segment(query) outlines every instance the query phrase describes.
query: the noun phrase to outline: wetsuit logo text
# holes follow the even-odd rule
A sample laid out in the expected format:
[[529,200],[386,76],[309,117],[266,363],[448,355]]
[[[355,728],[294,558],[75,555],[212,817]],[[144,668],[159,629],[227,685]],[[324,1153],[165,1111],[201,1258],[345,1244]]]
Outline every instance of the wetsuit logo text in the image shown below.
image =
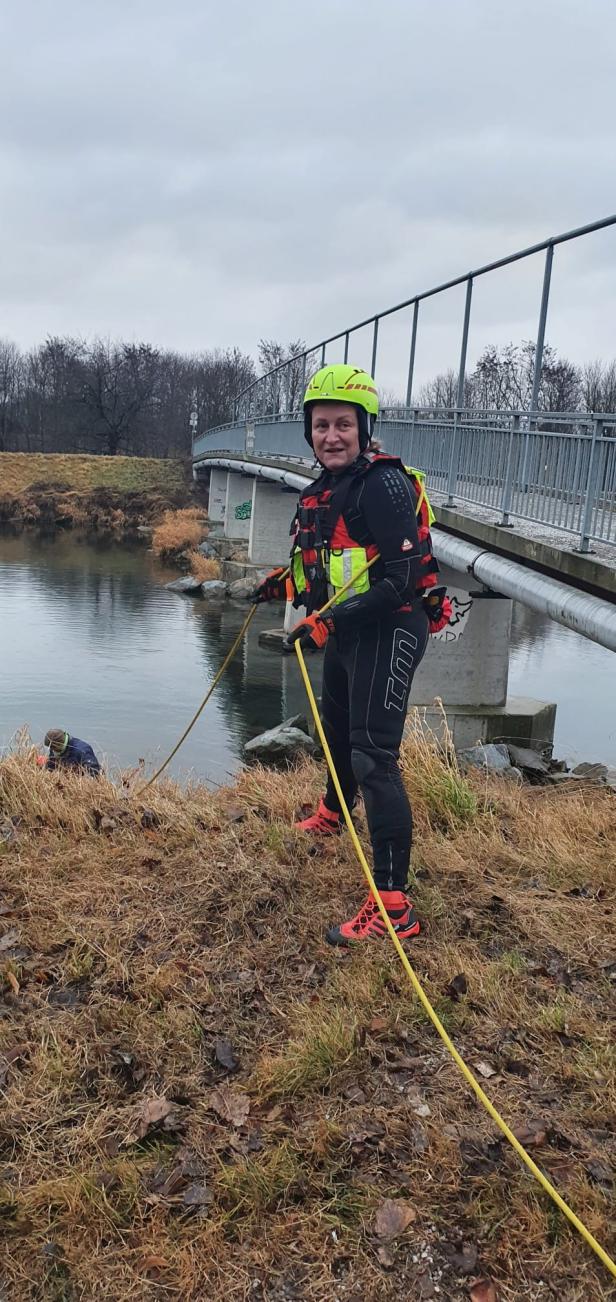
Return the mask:
[[403,629],[396,629],[394,634],[390,666],[390,674],[387,684],[385,698],[385,709],[405,710],[414,662],[414,652],[418,645],[416,637]]

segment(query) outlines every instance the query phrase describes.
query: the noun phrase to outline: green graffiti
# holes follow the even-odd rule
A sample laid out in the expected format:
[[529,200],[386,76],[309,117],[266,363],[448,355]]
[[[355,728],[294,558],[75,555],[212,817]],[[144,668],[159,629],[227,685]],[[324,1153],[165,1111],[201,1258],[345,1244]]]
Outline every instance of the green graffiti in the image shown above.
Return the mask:
[[251,518],[251,501],[247,501],[237,506],[234,512],[234,518],[237,520],[246,520]]

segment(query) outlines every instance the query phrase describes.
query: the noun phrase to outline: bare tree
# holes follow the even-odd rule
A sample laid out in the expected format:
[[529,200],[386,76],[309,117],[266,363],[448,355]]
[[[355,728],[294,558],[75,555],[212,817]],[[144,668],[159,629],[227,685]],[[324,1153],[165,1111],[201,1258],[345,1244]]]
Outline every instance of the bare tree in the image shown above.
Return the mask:
[[598,359],[582,367],[581,378],[581,397],[584,408],[590,412],[601,412],[616,413],[616,360],[605,363]]
[[[310,373],[308,369],[308,359],[304,360],[303,355],[306,348],[305,342],[299,338],[285,345],[272,340],[261,339],[259,343],[259,362],[263,375],[267,377],[260,386],[259,406],[264,412],[271,413],[297,410],[301,404],[304,388]],[[267,375],[276,368],[275,374]]]
[[452,409],[456,407],[458,380],[457,373],[450,369],[448,371],[438,374],[429,382],[423,385],[419,393],[419,405],[423,407]]
[[257,378],[253,360],[236,347],[223,350],[213,350],[193,359],[193,366],[197,428],[199,432],[231,420],[234,413],[234,401],[239,393]]
[[0,451],[5,451],[14,440],[19,427],[20,412],[19,410],[20,390],[23,374],[23,364],[20,350],[15,343],[7,339],[0,339]]
[[118,344],[97,338],[88,349],[82,365],[80,400],[88,416],[90,437],[101,443],[107,455],[116,455],[122,447],[135,442],[143,432],[142,424],[152,400],[156,382],[159,353],[148,344]]

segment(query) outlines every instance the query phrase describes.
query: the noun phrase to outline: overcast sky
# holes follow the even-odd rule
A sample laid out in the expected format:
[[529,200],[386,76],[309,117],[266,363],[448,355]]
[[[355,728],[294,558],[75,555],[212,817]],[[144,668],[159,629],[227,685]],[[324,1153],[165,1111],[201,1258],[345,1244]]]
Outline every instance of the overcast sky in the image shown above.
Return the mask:
[[[0,178],[0,333],[28,346],[49,334],[116,335],[189,351],[236,344],[255,354],[259,337],[314,340],[472,266],[616,210],[615,0],[310,0],[224,0],[5,0],[0,13]],[[576,360],[615,355],[616,233],[614,228],[556,252],[548,339]],[[543,270],[537,261],[478,284],[473,310],[471,360],[484,343],[532,336]],[[419,378],[455,362],[463,295],[458,291],[428,306],[418,352]],[[383,327],[380,379],[397,388],[408,317]],[[352,357],[369,364],[369,342],[358,338]]]

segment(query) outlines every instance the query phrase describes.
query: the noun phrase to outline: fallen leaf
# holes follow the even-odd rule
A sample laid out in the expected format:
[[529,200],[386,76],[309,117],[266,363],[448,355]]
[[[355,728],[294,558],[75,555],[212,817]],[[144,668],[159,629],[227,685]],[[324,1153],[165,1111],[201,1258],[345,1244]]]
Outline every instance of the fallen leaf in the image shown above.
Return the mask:
[[453,1269],[459,1274],[464,1275],[471,1275],[476,1268],[478,1256],[478,1249],[477,1245],[471,1242],[464,1241],[455,1245],[451,1244],[444,1244],[444,1253]]
[[228,1086],[223,1084],[210,1092],[209,1105],[218,1115],[223,1120],[228,1122],[237,1127],[242,1126],[247,1120],[250,1110],[250,1100],[247,1095],[232,1091]]
[[530,1072],[530,1068],[527,1063],[519,1059],[509,1058],[505,1060],[504,1068],[507,1072],[515,1075],[523,1079],[528,1079]]
[[5,979],[8,983],[15,996],[19,995],[20,987],[19,982],[13,972],[9,970],[4,973]]
[[281,1104],[276,1104],[266,1113],[265,1120],[268,1122],[272,1122],[279,1119],[283,1112],[283,1108]]
[[516,1128],[513,1133],[520,1143],[526,1148],[532,1146],[540,1146],[545,1142],[549,1127],[548,1123],[540,1119],[535,1119],[526,1124]]
[[232,823],[240,822],[244,820],[246,816],[246,812],[245,809],[239,806],[229,805],[222,811],[227,822]]
[[417,1280],[418,1290],[418,1296],[419,1302],[427,1302],[435,1296],[435,1286],[429,1271],[424,1271]]
[[466,975],[462,972],[454,976],[445,988],[444,993],[450,997],[455,1002],[459,1000],[461,996],[466,994],[468,990],[468,984]]
[[390,1069],[395,1072],[408,1071],[415,1071],[416,1068],[425,1066],[425,1058],[417,1055],[408,1055],[395,1050],[396,1056],[390,1065]]
[[150,1254],[142,1261],[142,1269],[147,1272],[153,1271],[156,1272],[167,1270],[170,1263],[164,1257],[154,1254]]
[[161,1198],[173,1197],[201,1176],[202,1167],[199,1161],[193,1153],[186,1149],[181,1149],[177,1155],[177,1160],[172,1167],[161,1167],[155,1173],[150,1186],[152,1193],[157,1195]]
[[47,998],[47,1002],[53,1007],[62,1008],[75,1008],[78,1004],[82,1002],[83,997],[81,991],[77,986],[59,987],[54,986],[50,988]]
[[168,1102],[165,1098],[156,1098],[145,1102],[141,1111],[137,1126],[136,1132],[137,1138],[143,1138],[151,1128],[157,1125],[167,1117],[172,1111],[172,1104]]
[[463,1162],[471,1175],[483,1175],[495,1170],[497,1165],[502,1158],[502,1141],[498,1139],[491,1142],[482,1143],[477,1141],[465,1139],[460,1142],[460,1154]]
[[110,832],[116,829],[116,821],[106,815],[103,815],[99,824],[99,830],[106,832]]
[[48,1259],[60,1261],[64,1258],[64,1252],[61,1246],[52,1240],[51,1240],[44,1244],[42,1251],[43,1255]]
[[378,1034],[388,1029],[389,1022],[388,1019],[384,1017],[375,1017],[368,1025],[368,1029],[371,1034]]
[[498,1302],[498,1297],[494,1283],[489,1277],[482,1277],[474,1282],[470,1287],[470,1296],[471,1302]]
[[488,1063],[484,1061],[479,1061],[474,1064],[476,1069],[482,1077],[488,1079],[495,1075],[497,1070]]
[[609,1166],[604,1162],[598,1159],[592,1159],[586,1163],[587,1171],[593,1181],[606,1191],[611,1190],[613,1182],[613,1173]]
[[381,1138],[385,1133],[385,1127],[380,1123],[367,1120],[366,1122],[355,1129],[349,1135],[349,1142],[354,1146],[365,1143],[367,1141]]
[[212,1202],[213,1195],[204,1184],[193,1183],[185,1190],[182,1200],[184,1205],[188,1207],[200,1207]]
[[381,1245],[377,1247],[376,1255],[381,1265],[388,1269],[393,1267],[395,1264],[395,1257],[392,1251],[388,1246]]
[[417,1211],[402,1199],[385,1199],[376,1212],[374,1219],[374,1231],[378,1237],[387,1240],[391,1240],[401,1236],[417,1217]]
[[10,1067],[17,1062],[23,1057],[26,1050],[25,1046],[14,1046],[0,1053],[0,1086],[4,1085]]
[[230,1040],[226,1038],[216,1038],[214,1048],[216,1061],[229,1072],[234,1072],[238,1070],[240,1064],[238,1059],[235,1054]]
[[7,931],[3,936],[0,937],[0,953],[5,951],[11,948],[19,942],[19,932],[15,929]]
[[360,1104],[364,1104],[366,1101],[366,1093],[356,1084],[353,1083],[343,1090],[343,1097],[350,1102]]

